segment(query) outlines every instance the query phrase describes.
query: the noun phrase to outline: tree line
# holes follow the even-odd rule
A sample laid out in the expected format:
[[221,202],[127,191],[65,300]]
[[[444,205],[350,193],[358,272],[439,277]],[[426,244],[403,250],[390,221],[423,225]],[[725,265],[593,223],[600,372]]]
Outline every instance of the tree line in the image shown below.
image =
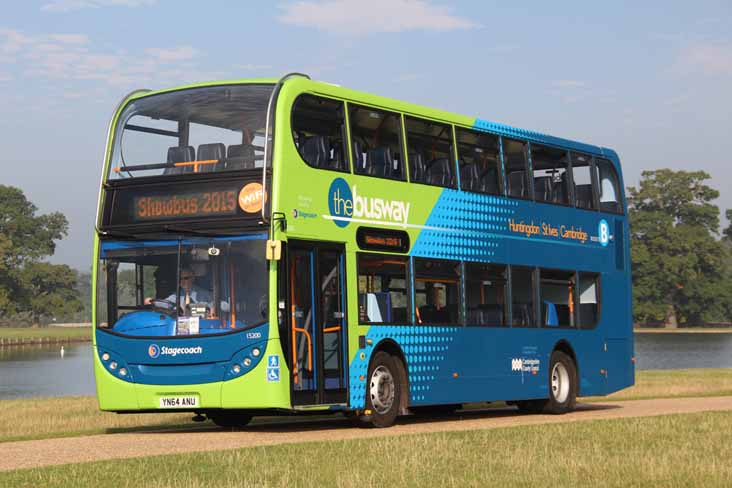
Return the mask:
[[[714,204],[720,193],[707,184],[711,176],[703,171],[678,171],[660,169],[643,172],[639,185],[628,187],[626,194],[630,226],[634,319],[640,325],[690,326],[732,322],[732,223],[720,231],[720,208]],[[68,220],[59,212],[40,215],[36,206],[17,188],[0,185],[0,326],[42,324],[57,321],[91,321],[91,274],[77,271],[66,265],[49,263],[46,259],[54,254],[56,243],[68,234]],[[134,275],[130,272],[128,277],[120,277],[121,285],[130,280],[130,286],[134,289]],[[732,210],[726,210],[727,221],[732,221]]]

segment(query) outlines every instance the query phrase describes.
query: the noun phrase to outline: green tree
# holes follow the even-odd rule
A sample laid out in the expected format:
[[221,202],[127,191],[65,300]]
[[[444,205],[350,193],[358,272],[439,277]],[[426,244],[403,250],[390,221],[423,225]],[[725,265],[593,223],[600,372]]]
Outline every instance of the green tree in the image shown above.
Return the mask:
[[712,203],[720,194],[704,183],[710,176],[704,171],[689,172],[661,169],[643,172],[639,188],[628,187],[628,201],[631,232],[631,248],[633,267],[633,291],[635,318],[640,323],[661,322],[672,328],[678,324],[692,325],[711,320],[717,320],[728,314],[729,298],[725,290],[724,272],[728,255],[724,245],[717,239],[719,224],[719,208]]
[[53,254],[57,242],[67,234],[68,224],[65,216],[58,212],[37,216],[38,208],[28,200],[20,189],[8,186],[0,185],[0,316],[8,316],[21,312],[30,312],[31,316],[37,321],[44,317],[49,317],[80,309],[81,305],[75,288],[76,272],[64,265],[53,265],[42,260]]
[[726,240],[731,241],[732,241],[732,209],[727,209],[725,214],[729,224],[727,228],[724,229],[723,233]]

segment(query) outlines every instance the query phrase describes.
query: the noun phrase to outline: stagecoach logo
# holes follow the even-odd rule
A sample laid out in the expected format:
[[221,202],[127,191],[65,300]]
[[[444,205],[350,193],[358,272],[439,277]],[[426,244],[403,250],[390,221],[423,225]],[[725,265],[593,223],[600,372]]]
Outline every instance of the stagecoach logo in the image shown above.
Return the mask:
[[356,184],[351,188],[343,178],[336,178],[330,186],[328,197],[328,203],[330,215],[325,217],[334,221],[337,226],[345,227],[352,221],[368,223],[389,223],[406,227],[411,203],[398,200],[390,200],[358,194]]
[[170,356],[175,357],[179,355],[197,355],[202,354],[203,350],[202,346],[186,347],[171,347],[163,346],[161,347],[156,344],[151,344],[148,348],[148,353],[151,358],[155,359],[162,355],[163,356]]

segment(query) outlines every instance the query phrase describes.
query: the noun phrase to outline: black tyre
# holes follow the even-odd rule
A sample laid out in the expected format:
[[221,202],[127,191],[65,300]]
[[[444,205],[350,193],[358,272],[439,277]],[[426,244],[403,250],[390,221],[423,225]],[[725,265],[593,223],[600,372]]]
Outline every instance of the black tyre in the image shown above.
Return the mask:
[[379,351],[373,356],[368,372],[368,381],[366,387],[366,411],[361,420],[375,427],[383,428],[393,425],[399,412],[402,380],[400,376],[400,370],[396,363],[397,359],[385,352]]
[[238,413],[220,413],[218,414],[211,414],[207,416],[214,424],[220,427],[229,429],[242,428],[249,424],[253,417],[251,415]]
[[552,354],[550,360],[548,383],[550,397],[546,399],[518,401],[516,404],[520,412],[530,414],[544,413],[549,414],[563,414],[572,411],[576,407],[577,385],[577,372],[575,363],[565,352],[555,350]]

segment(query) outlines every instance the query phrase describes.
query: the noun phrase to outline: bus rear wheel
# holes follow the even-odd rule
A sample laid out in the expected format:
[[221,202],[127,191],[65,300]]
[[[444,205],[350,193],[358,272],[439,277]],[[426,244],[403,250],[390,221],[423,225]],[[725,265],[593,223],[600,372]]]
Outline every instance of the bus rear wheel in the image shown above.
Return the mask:
[[207,416],[214,424],[220,427],[229,429],[236,428],[242,428],[249,424],[253,417],[251,415],[238,413],[220,413],[216,414],[211,414]]
[[366,414],[361,417],[362,421],[376,427],[382,428],[391,426],[395,421],[399,411],[401,394],[401,380],[398,367],[395,358],[383,351],[379,351],[374,356],[369,367],[368,382],[366,386]]
[[548,383],[549,399],[517,401],[516,404],[520,412],[534,414],[542,413],[549,414],[563,414],[572,411],[576,407],[577,384],[577,371],[574,361],[564,352],[556,350],[551,354]]

